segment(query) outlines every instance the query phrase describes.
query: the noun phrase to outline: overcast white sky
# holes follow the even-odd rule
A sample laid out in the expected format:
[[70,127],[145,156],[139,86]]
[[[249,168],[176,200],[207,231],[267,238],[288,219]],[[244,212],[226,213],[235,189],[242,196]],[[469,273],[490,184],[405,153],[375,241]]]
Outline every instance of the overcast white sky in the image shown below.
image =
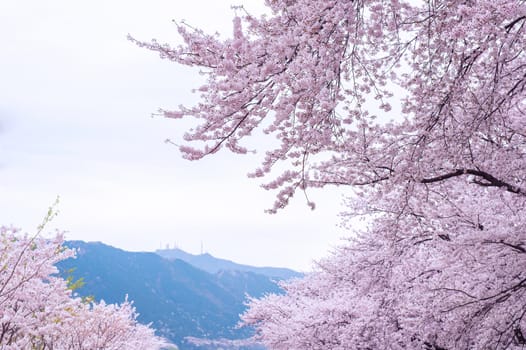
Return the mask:
[[99,241],[127,250],[152,251],[163,245],[176,243],[187,252],[199,253],[202,241],[205,250],[214,255],[247,264],[285,266],[305,271],[310,269],[312,260],[323,256],[346,234],[336,227],[341,198],[337,190],[311,194],[318,207],[313,213],[300,195],[288,209],[276,215],[263,214],[263,210],[271,206],[274,196],[262,190],[257,181],[247,179],[246,174],[257,164],[254,158],[235,156],[225,152],[199,162],[181,160],[178,150],[163,141],[184,131],[184,122],[149,117],[160,108],[169,108],[184,103],[191,104],[197,98],[189,92],[200,83],[195,72],[160,59],[155,53],[136,47],[125,38],[129,32],[138,39],[174,42],[178,39],[172,20],[181,20],[209,30],[230,33],[232,11],[229,6],[246,3],[251,11],[259,11],[262,1],[224,0],[150,0],[146,1],[108,0],[1,0],[0,9],[0,225],[13,225],[33,233],[56,196],[60,196],[59,215],[48,228],[67,230],[67,239]]

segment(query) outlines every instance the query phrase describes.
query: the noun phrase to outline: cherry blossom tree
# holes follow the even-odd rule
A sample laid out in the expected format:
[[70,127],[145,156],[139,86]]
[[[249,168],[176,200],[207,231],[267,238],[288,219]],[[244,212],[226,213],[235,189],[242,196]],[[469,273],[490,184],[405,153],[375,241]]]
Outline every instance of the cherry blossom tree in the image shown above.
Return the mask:
[[32,237],[22,234],[14,228],[0,227],[0,348],[7,350],[34,349],[39,350],[91,350],[95,349],[106,350],[130,350],[160,349],[168,343],[154,335],[154,330],[137,322],[135,310],[130,302],[126,301],[120,305],[108,305],[75,297],[67,281],[57,276],[58,271],[54,264],[60,261],[74,256],[74,251],[63,247],[63,237],[59,234],[51,239],[44,238],[39,234]]
[[[253,16],[237,7],[231,39],[209,34],[183,23],[177,26],[184,43],[178,46],[130,39],[179,64],[199,67],[207,80],[197,91],[201,98],[199,104],[162,112],[168,118],[192,118],[200,123],[184,135],[183,141],[174,141],[187,159],[196,160],[225,148],[238,154],[250,153],[245,140],[261,131],[276,141],[260,146],[265,155],[261,165],[248,176],[267,179],[263,188],[278,191],[271,213],[285,207],[294,194],[328,186],[344,186],[351,191],[343,217],[351,238],[349,242],[320,263],[316,271],[302,280],[285,283],[286,295],[253,300],[243,322],[256,327],[258,339],[275,349],[514,349],[526,347],[526,225],[526,4],[524,0],[315,0],[265,0],[269,15]],[[366,218],[363,230],[352,225],[354,217]]]

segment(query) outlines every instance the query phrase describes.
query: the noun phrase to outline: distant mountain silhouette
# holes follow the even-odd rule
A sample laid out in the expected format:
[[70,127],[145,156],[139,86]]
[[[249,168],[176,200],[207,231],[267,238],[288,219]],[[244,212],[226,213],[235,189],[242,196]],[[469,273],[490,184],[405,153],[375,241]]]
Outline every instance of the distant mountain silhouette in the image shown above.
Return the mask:
[[[206,348],[194,346],[185,341],[186,337],[217,339],[240,339],[249,337],[253,330],[245,328],[241,329],[236,328],[240,315],[245,309],[246,294],[256,297],[269,293],[282,293],[275,281],[283,278],[275,273],[280,271],[282,276],[301,276],[288,269],[256,268],[251,272],[250,266],[241,265],[225,260],[214,258],[210,255],[196,256],[201,262],[206,261],[209,271],[217,271],[213,274],[204,270],[203,265],[195,266],[177,258],[166,259],[155,253],[137,252],[129,252],[100,243],[88,243],[80,241],[68,241],[66,245],[77,250],[77,257],[57,264],[61,274],[65,277],[72,275],[74,279],[82,278],[85,284],[75,292],[82,296],[94,296],[96,300],[103,300],[109,303],[122,303],[127,295],[133,302],[139,314],[138,320],[143,323],[151,323],[160,335],[170,340],[182,350]],[[221,269],[213,267],[213,261],[222,262]],[[254,273],[254,271],[264,271],[269,274]],[[244,267],[243,272],[233,267]]]
[[302,274],[286,268],[266,267],[257,267],[240,264],[228,260],[217,258],[207,253],[198,255],[191,254],[179,249],[176,248],[172,249],[162,249],[156,250],[156,253],[162,257],[170,260],[179,259],[210,273],[214,274],[220,272],[221,270],[250,272],[267,276],[272,278],[283,279],[287,279],[301,277]]

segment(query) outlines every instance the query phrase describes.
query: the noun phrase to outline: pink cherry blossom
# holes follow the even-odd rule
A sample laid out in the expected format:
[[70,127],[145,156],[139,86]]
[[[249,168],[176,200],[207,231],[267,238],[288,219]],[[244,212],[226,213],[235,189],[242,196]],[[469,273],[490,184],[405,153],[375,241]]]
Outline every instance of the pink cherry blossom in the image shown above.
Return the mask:
[[[258,131],[273,137],[277,142],[259,145],[264,155],[261,165],[249,176],[268,179],[263,188],[277,192],[272,212],[284,208],[296,192],[329,186],[347,186],[352,192],[342,216],[351,240],[319,264],[317,270],[306,278],[284,284],[286,294],[251,301],[249,310],[242,319],[257,329],[257,338],[273,349],[522,349],[526,344],[526,114],[526,3],[521,0],[452,0],[430,1],[388,0],[266,0],[271,15],[259,17],[247,14],[234,19],[234,38],[225,40],[185,25],[178,26],[184,44],[174,47],[164,43],[133,41],[179,64],[200,67],[208,81],[199,89],[200,103],[164,113],[167,117],[193,118],[201,124],[186,134],[180,148],[186,158],[196,160],[225,148],[237,153],[245,153],[244,141]],[[366,218],[363,230],[351,225],[356,217]]]
[[63,236],[59,234],[49,239],[37,235],[32,237],[22,234],[15,228],[0,227],[0,348],[7,350],[36,349],[41,350],[53,349],[58,350],[133,350],[160,349],[168,343],[154,335],[153,329],[136,321],[137,314],[131,303],[126,300],[120,305],[107,305],[103,302],[97,303],[74,296],[65,280],[57,276],[58,271],[54,264],[60,261],[74,256],[74,252],[63,246]]

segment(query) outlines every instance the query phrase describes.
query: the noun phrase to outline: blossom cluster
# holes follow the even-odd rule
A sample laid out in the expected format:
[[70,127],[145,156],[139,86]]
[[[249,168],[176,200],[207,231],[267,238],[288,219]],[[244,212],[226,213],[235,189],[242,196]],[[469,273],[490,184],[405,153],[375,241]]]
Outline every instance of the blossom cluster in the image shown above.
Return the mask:
[[[248,152],[243,142],[257,132],[264,132],[276,142],[259,145],[265,157],[250,176],[268,179],[263,188],[278,192],[271,213],[285,207],[297,192],[334,185],[352,189],[343,216],[353,238],[337,252],[320,263],[318,270],[305,279],[285,284],[286,294],[252,301],[243,321],[257,328],[257,338],[274,349],[518,349],[526,345],[526,122],[526,3],[522,0],[354,0],[265,0],[271,14],[259,17],[248,14],[234,18],[232,38],[225,39],[182,24],[178,28],[184,43],[176,47],[156,42],[135,42],[179,64],[199,67],[208,80],[198,91],[200,103],[164,113],[167,118],[193,118],[201,124],[186,133],[180,147],[186,158],[196,160],[225,148],[240,154]],[[363,230],[350,225],[357,216],[366,218]]]
[[60,261],[74,256],[74,251],[63,246],[63,236],[59,234],[52,238],[45,238],[38,235],[32,237],[22,234],[16,228],[0,227],[0,348],[7,350],[34,349],[39,350],[51,349],[60,350],[137,350],[160,349],[168,343],[156,336],[153,329],[136,321],[137,314],[131,302],[125,301],[119,305],[108,305],[103,302],[99,303],[77,297],[73,293],[68,282],[57,275],[58,271],[55,265]]

